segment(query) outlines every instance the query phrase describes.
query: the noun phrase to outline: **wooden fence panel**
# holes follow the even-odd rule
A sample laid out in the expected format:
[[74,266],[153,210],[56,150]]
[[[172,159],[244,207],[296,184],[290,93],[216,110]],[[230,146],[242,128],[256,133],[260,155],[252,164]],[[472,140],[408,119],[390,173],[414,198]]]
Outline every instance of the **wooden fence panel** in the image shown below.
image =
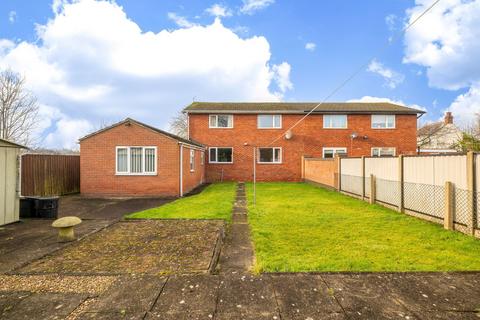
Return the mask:
[[22,156],[21,173],[22,183],[21,181],[22,196],[54,196],[80,192],[80,157],[76,155],[46,155],[26,154]]
[[313,158],[304,158],[304,170],[305,180],[317,183],[334,188],[338,187],[337,186],[338,172],[338,165],[337,160],[333,159]]

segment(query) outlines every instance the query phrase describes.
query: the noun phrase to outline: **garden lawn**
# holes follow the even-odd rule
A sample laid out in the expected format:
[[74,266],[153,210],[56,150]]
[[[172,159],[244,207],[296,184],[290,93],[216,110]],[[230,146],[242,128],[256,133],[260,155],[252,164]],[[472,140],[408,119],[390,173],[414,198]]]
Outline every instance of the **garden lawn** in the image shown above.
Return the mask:
[[218,183],[207,186],[201,193],[179,199],[156,208],[153,208],[127,215],[126,218],[161,219],[170,218],[193,219],[222,219],[230,222],[236,189],[236,184],[232,182],[226,183]]
[[480,240],[457,232],[444,230],[442,226],[422,220],[376,205],[372,205],[336,192],[302,183],[257,183],[257,206],[252,205],[252,184],[247,185],[249,217],[256,256],[256,271],[261,272],[337,271],[443,271],[480,270]]

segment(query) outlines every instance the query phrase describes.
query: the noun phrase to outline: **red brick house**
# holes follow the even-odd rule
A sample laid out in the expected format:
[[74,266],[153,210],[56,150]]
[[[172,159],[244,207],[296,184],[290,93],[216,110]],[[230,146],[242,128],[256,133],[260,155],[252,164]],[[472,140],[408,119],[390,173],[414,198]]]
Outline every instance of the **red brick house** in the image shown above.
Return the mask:
[[191,141],[131,119],[127,119],[88,135],[80,139],[80,187],[82,195],[91,196],[163,196],[172,197],[181,196],[193,189],[205,181],[205,147],[197,142]]
[[[299,122],[318,103],[221,103],[195,102],[184,109],[188,116],[188,133],[190,138],[208,147],[206,166],[207,181],[230,180],[248,181],[253,179],[253,169],[254,147],[256,147],[256,172],[258,181],[301,181],[302,156],[330,158],[338,153],[350,156],[392,156],[402,154],[416,154],[417,141],[417,117],[423,115],[423,111],[389,103],[324,103],[303,121]],[[298,124],[287,135],[285,131],[298,122]]]

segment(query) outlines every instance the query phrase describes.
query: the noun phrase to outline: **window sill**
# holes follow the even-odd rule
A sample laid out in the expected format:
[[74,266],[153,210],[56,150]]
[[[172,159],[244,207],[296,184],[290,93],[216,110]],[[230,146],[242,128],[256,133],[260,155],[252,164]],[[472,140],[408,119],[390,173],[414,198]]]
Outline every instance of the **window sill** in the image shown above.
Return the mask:
[[349,129],[348,127],[334,128],[329,128],[323,127],[323,129],[328,130],[345,130]]
[[270,165],[280,165],[284,163],[282,162],[257,162],[257,164],[260,164],[265,165],[263,164]]
[[396,129],[395,127],[391,128],[383,128],[375,127],[371,127],[371,129],[378,130],[392,130]]
[[157,173],[116,173],[115,176],[157,176]]
[[235,127],[209,127],[209,129],[232,129]]
[[257,129],[262,130],[280,130],[283,128],[281,127],[257,127]]

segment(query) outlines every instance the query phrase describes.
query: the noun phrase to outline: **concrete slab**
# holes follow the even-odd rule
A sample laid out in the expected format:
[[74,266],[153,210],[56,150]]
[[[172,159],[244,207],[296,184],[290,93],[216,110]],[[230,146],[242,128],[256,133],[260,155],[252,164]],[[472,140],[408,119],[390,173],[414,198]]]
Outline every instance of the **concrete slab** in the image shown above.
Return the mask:
[[224,221],[204,220],[134,220],[136,221],[118,222],[109,227],[48,256],[32,263],[17,271],[27,273],[54,273],[75,275],[90,274],[102,275],[115,274],[141,274],[160,275],[178,273],[206,273],[210,271],[210,266],[219,235],[223,233]]
[[192,320],[197,317],[205,319],[212,318],[215,312],[220,281],[219,276],[207,275],[198,275],[194,276],[171,276],[168,280],[151,311],[148,317],[153,318],[163,317],[166,319],[178,319],[177,316],[182,315],[190,315]]
[[220,284],[219,295],[215,319],[280,319],[279,311],[275,298],[274,289],[268,276],[236,275],[223,277]]
[[[25,219],[20,222],[0,227],[0,273],[8,272],[20,267],[27,263],[40,258],[52,252],[71,244],[72,243],[57,243],[57,230],[51,227],[52,220]],[[77,237],[80,238],[99,230],[112,223],[112,221],[104,220],[91,221],[86,220],[75,229]]]
[[32,294],[31,292],[4,292],[0,293],[0,318],[5,318],[8,313],[12,314],[12,309],[14,309],[22,300],[26,298]]
[[480,276],[477,274],[468,274],[456,273],[458,274],[438,273],[431,274],[425,273],[404,273],[400,274],[392,274],[390,282],[393,295],[409,309],[421,314],[427,312],[450,311],[469,312],[480,311]]
[[271,275],[271,281],[275,290],[276,298],[283,319],[322,319],[330,317],[333,319],[342,319],[344,316],[342,308],[337,302],[332,291],[330,291],[320,276],[314,275],[294,274],[292,275]]
[[386,318],[397,319],[409,317],[411,319],[415,319],[414,313],[408,310],[397,296],[393,294],[391,290],[392,284],[392,276],[389,274],[377,273],[379,274],[322,274],[322,278],[326,283],[330,292],[336,299],[348,316],[363,319],[377,319]]
[[95,299],[95,300],[85,311],[85,313],[113,314],[134,315],[143,314],[153,306],[167,279],[166,277],[148,276],[124,276],[119,278],[108,290]]
[[6,311],[4,311],[2,316],[6,319],[23,319],[27,320],[38,319],[64,319],[80,305],[87,297],[85,294],[70,294],[48,293],[34,293],[23,299],[12,308]]

